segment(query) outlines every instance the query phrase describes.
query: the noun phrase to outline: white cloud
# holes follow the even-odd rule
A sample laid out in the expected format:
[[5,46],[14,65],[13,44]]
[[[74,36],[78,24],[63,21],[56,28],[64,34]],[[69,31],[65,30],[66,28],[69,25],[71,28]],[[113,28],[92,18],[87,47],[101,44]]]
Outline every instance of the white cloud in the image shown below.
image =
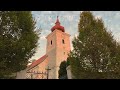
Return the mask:
[[95,16],[96,19],[101,19],[102,17],[98,15],[99,16]]
[[42,35],[40,39],[44,40],[45,38],[46,40],[46,36],[44,34],[43,37]]
[[114,17],[117,19],[120,19],[120,12],[116,13]]
[[[33,13],[33,18],[34,16],[37,22],[37,27],[40,27],[41,25],[42,31],[40,41],[40,48],[37,49],[39,49],[33,58],[39,58],[43,55],[45,54],[46,50],[46,41],[45,37],[50,33],[51,33],[51,30],[50,30],[55,24],[57,16],[58,15],[62,26],[66,27],[65,28],[66,33],[69,33],[71,36],[71,40],[72,42],[72,38],[77,35],[78,31],[78,24],[80,13],[81,12],[83,11],[35,11],[31,12]],[[111,11],[92,11],[95,17],[98,18],[102,18],[105,24],[105,27],[107,27],[109,32],[111,30],[116,40],[120,41],[120,11],[115,11],[117,12]],[[73,49],[72,44],[71,42],[71,49]]]
[[120,32],[116,32],[118,33],[114,34],[114,38],[119,42],[120,42]]

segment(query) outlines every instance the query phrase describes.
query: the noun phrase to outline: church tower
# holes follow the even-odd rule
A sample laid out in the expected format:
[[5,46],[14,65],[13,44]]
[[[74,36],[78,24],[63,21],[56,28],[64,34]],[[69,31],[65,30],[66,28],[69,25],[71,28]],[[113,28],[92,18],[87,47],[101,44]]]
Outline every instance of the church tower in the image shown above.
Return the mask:
[[47,41],[46,53],[48,56],[48,66],[51,70],[49,72],[49,79],[58,79],[58,73],[59,67],[62,61],[67,60],[68,54],[70,51],[70,35],[66,33],[65,34],[65,30],[63,26],[61,26],[59,21],[58,16],[55,24],[56,25],[51,28],[51,33],[46,37]]

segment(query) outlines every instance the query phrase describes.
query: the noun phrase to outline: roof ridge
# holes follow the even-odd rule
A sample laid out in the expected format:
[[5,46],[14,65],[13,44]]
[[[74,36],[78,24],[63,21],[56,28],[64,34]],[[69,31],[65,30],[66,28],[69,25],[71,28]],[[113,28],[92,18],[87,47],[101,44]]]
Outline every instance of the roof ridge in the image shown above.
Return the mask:
[[44,55],[37,60],[36,60],[30,65],[28,71],[30,69],[43,62],[48,56],[46,53],[45,55]]

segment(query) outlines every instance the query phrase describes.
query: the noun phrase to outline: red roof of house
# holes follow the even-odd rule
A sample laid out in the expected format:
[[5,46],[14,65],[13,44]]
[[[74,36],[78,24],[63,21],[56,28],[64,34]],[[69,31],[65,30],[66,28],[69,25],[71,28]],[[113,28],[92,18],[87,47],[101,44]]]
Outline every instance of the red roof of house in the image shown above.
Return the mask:
[[62,32],[66,32],[65,31],[63,26],[60,26],[60,23],[58,18],[57,16],[57,20],[55,24],[57,24],[51,28],[52,33],[55,29],[61,30]]
[[42,56],[42,57],[35,61],[30,65],[29,65],[28,69],[30,69],[36,66],[45,60],[48,56],[49,55],[46,55]]

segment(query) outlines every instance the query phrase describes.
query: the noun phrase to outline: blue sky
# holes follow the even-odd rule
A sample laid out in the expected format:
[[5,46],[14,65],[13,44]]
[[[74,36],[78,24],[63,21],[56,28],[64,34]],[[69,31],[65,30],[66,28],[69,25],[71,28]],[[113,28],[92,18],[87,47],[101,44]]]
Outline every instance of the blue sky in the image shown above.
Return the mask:
[[[77,35],[78,34],[77,30],[78,32],[78,24],[80,17],[79,19],[80,13],[82,11],[34,11],[32,12],[33,16],[37,22],[36,24],[37,28],[41,27],[42,28],[42,32],[40,36],[41,38],[39,40],[39,45],[37,49],[36,54],[30,59],[37,59],[39,58],[46,53],[46,38],[45,38],[50,32],[51,34],[51,29],[55,24],[57,15],[58,17],[59,15],[59,19],[60,21],[62,26],[64,26],[65,30],[65,32],[70,34],[71,36],[71,42],[73,38],[73,37]],[[105,26],[109,32],[110,30],[114,36],[115,39],[120,42],[120,11],[92,11],[92,12],[95,17],[102,18],[104,22]],[[72,47],[72,42],[71,44],[71,49]]]

